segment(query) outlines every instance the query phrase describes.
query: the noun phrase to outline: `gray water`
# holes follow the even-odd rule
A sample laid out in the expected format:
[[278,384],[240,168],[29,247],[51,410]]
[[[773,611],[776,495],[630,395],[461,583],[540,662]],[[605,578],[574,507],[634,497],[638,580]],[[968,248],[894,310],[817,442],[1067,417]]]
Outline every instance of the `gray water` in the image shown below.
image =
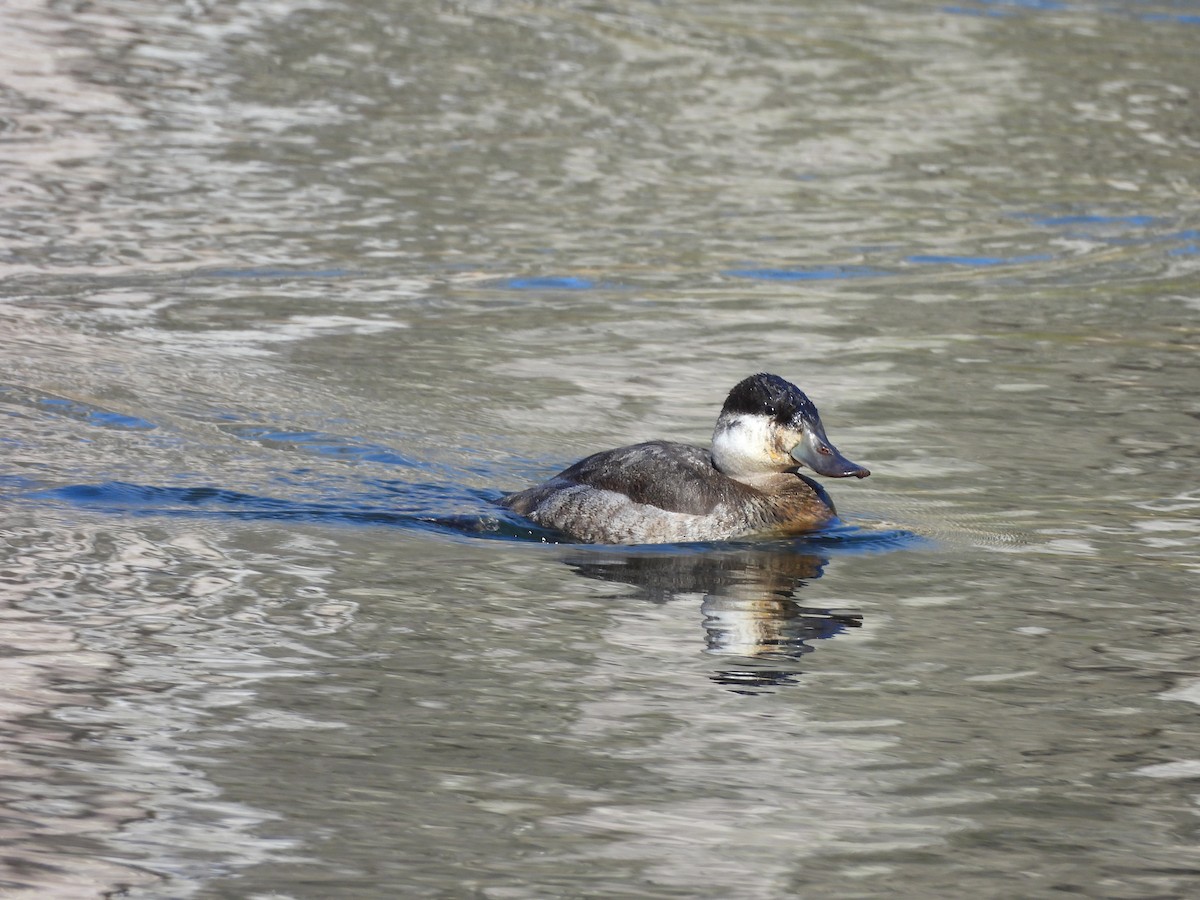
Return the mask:
[[[99,2],[9,1],[0,10],[0,742],[3,897],[258,898],[1196,897],[1200,892],[1200,641],[1195,613],[1200,553],[1200,326],[1200,5],[1193,2],[735,3]],[[817,403],[832,441],[875,474],[864,482],[827,482],[845,523],[830,534],[788,543],[620,550],[563,545],[503,515],[493,501],[595,450],[654,437],[705,443],[728,387],[760,369],[797,381]]]

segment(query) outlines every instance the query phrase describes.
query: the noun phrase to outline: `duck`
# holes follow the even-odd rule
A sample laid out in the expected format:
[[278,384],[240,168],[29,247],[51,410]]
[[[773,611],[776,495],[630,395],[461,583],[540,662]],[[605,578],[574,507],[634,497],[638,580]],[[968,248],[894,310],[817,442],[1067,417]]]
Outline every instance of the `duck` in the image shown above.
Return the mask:
[[663,440],[648,441],[592,454],[540,484],[501,497],[500,505],[544,528],[560,532],[574,541],[592,544],[650,544],[730,541],[755,536],[780,537],[804,534],[826,528],[838,520],[834,504],[820,484],[798,470],[803,466],[824,477],[868,477],[870,470],[843,457],[827,437],[816,406],[801,389],[778,375],[759,373],[741,380],[729,393],[716,420],[710,448]]

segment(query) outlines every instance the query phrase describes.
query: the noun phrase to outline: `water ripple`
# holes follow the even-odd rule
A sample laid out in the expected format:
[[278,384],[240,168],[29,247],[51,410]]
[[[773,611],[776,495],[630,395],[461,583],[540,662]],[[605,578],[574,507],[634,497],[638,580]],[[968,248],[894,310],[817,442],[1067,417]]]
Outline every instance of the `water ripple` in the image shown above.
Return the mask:
[[[388,492],[387,498],[376,498],[368,494],[325,500],[287,499],[210,486],[169,487],[112,481],[33,490],[17,495],[27,501],[61,503],[114,515],[181,517],[220,517],[244,520],[292,521],[331,524],[398,527],[473,537],[579,546],[577,542],[551,529],[542,528],[496,505],[501,493],[494,491],[474,491],[448,485],[375,482],[375,486]],[[824,555],[874,553],[930,546],[929,540],[906,528],[868,527],[839,521],[825,530],[794,538],[756,541],[700,542],[685,544],[647,545],[647,552],[703,552],[715,548],[737,547]]]
[[15,385],[0,384],[0,400],[53,415],[73,419],[92,426],[127,431],[148,431],[156,429],[157,425],[140,417],[103,408],[94,404]]

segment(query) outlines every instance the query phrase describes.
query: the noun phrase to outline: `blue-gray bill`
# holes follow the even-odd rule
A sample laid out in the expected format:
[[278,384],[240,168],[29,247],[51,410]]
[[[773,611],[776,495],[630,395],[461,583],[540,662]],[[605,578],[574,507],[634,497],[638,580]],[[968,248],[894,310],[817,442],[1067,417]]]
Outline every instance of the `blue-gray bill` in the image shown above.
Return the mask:
[[806,420],[802,424],[803,440],[790,451],[790,455],[799,463],[810,468],[818,474],[827,477],[850,477],[865,478],[871,473],[868,469],[845,458],[827,438],[819,421],[814,422]]

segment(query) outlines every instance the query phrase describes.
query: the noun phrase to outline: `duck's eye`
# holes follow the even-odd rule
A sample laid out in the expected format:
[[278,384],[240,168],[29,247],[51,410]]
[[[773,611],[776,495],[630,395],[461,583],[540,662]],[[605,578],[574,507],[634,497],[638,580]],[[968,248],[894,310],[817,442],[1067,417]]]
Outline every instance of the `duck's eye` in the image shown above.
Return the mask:
[[832,451],[828,446],[822,445],[818,448],[819,454],[825,456],[832,456]]

